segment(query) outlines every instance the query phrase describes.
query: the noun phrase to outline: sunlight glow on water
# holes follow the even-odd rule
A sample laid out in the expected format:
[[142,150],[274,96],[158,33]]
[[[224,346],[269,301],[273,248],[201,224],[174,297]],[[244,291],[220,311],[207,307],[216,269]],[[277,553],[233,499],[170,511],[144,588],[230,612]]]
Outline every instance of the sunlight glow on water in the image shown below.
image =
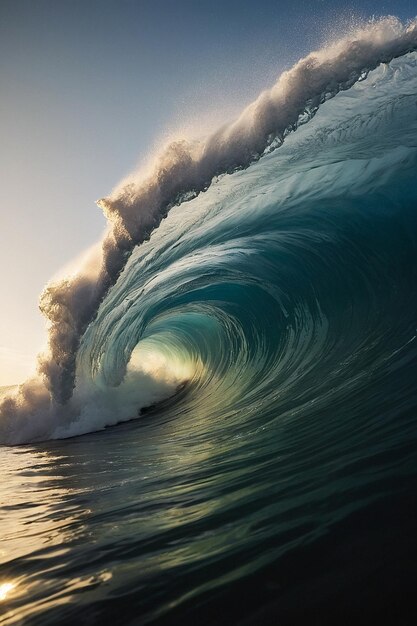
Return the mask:
[[15,584],[10,582],[7,582],[0,585],[0,601],[2,601],[6,600],[10,593],[15,587],[16,586]]

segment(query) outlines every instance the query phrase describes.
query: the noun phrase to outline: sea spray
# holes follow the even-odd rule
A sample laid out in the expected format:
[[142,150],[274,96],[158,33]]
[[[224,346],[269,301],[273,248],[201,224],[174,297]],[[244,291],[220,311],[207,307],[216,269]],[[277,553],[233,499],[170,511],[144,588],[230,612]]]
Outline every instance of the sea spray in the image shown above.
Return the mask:
[[[47,438],[54,432],[63,432],[60,425],[79,420],[81,414],[80,399],[86,400],[82,393],[72,400],[75,385],[85,387],[83,380],[76,378],[77,361],[81,340],[123,270],[135,247],[147,240],[172,208],[189,200],[210,187],[212,180],[222,174],[235,172],[247,167],[273,148],[281,144],[289,132],[312,118],[323,103],[366,77],[374,67],[417,49],[417,27],[415,22],[405,26],[392,17],[368,24],[322,50],[311,54],[282,75],[274,87],[262,93],[257,100],[244,111],[239,119],[203,140],[194,142],[178,141],[171,144],[155,159],[153,172],[145,177],[133,174],[114,190],[110,196],[99,201],[110,223],[99,255],[75,276],[47,286],[41,298],[40,308],[49,321],[49,353],[40,357],[40,379],[31,381],[21,387],[20,393],[3,400],[1,406],[1,442],[11,442]],[[122,361],[119,375],[112,377],[117,385],[123,379],[125,363],[131,352],[130,347]],[[287,180],[276,184],[286,187]],[[87,376],[86,368],[79,368]],[[138,410],[142,404],[138,398]]]

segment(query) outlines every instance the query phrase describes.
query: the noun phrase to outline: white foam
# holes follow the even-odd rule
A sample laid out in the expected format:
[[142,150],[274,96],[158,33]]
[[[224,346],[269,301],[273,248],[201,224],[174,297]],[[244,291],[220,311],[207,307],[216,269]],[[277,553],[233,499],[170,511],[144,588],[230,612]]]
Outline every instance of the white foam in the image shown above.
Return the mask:
[[[109,421],[102,418],[105,405],[94,391],[91,400],[78,389],[71,401],[75,384],[75,363],[81,337],[96,314],[101,302],[117,279],[134,247],[147,239],[173,205],[208,188],[214,176],[247,166],[272,146],[279,145],[288,131],[313,115],[322,102],[351,86],[373,68],[417,48],[417,21],[404,26],[397,18],[388,17],[353,30],[345,37],[302,59],[290,70],[284,73],[272,88],[261,93],[257,100],[244,110],[237,120],[200,141],[178,141],[171,143],[150,161],[150,165],[131,175],[115,188],[110,196],[99,201],[110,223],[100,249],[95,248],[77,275],[46,287],[39,305],[49,321],[49,352],[40,358],[39,377],[21,386],[18,397],[7,398],[0,403],[0,443],[14,443],[69,433],[76,434],[97,428]],[[126,412],[117,420],[124,419],[133,410],[125,398]],[[136,394],[136,406],[142,401]],[[106,399],[106,392],[101,390],[102,398]],[[165,384],[162,395],[169,391]],[[156,376],[158,390],[161,382]]]

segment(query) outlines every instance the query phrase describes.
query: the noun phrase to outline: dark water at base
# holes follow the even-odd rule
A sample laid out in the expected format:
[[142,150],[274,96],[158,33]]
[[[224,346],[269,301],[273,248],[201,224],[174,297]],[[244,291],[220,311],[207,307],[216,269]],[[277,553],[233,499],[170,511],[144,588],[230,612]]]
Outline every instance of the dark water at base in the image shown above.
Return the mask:
[[[235,458],[213,454],[190,441],[178,447],[172,425],[159,417],[150,424],[138,423],[121,426],[107,432],[31,448],[6,451],[2,458],[2,476],[8,483],[9,503],[2,502],[2,554],[9,557],[0,570],[0,580],[16,584],[5,607],[4,623],[40,624],[229,624],[370,623],[413,624],[416,616],[417,511],[415,445],[413,441],[387,449],[383,442],[369,459],[357,459],[353,451],[348,471],[319,447],[305,456],[295,483],[282,469],[283,460],[262,458],[255,477]],[[337,480],[338,488],[326,487],[327,480],[314,478],[311,471],[313,463],[330,481]],[[167,455],[160,459],[161,439]]]

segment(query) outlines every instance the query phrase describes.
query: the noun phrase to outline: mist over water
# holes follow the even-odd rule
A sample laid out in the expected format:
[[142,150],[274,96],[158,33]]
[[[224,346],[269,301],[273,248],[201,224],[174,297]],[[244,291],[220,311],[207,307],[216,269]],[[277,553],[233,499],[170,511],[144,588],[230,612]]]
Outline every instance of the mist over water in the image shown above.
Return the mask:
[[[78,275],[46,288],[40,303],[50,322],[50,353],[41,359],[40,378],[1,395],[0,443],[28,447],[2,447],[8,496],[6,545],[9,556],[0,567],[0,575],[14,584],[5,623],[55,624],[92,623],[165,624],[356,623],[414,623],[416,572],[417,391],[415,381],[417,356],[417,27],[388,17],[351,31],[345,38],[301,60],[229,125],[200,142],[176,142],[156,157],[147,175],[132,174],[100,202],[110,222],[103,246],[94,249]],[[97,433],[109,425],[130,421],[122,426]],[[37,529],[26,539],[30,521]],[[30,484],[31,503],[25,499]]]

